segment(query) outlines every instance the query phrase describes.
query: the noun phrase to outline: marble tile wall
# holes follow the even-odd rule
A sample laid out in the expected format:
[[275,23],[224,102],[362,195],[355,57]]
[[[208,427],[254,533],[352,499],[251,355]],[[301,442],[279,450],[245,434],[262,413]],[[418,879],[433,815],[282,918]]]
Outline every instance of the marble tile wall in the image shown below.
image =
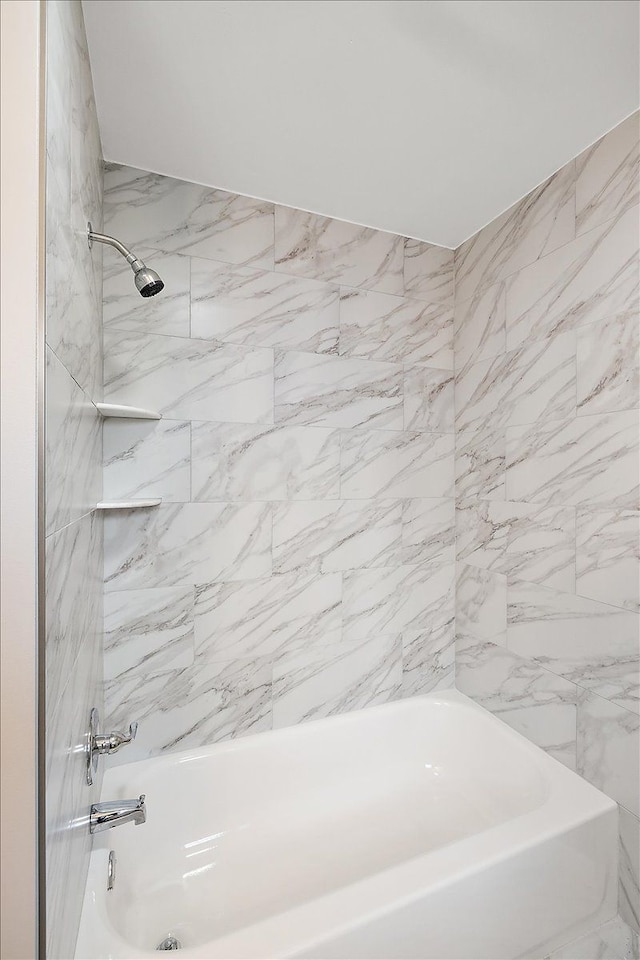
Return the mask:
[[456,250],[454,330],[456,437],[456,685],[620,803],[620,914],[636,930],[640,929],[638,851],[640,847],[639,636],[640,587],[639,418],[639,121],[636,113]]
[[162,496],[160,508],[108,515],[105,522],[105,696],[113,725],[140,720],[139,736],[122,761],[299,722],[454,684],[454,504],[453,253],[431,245],[121,166],[108,166],[105,173],[105,228],[141,252],[165,278],[166,290],[152,301],[132,297],[128,267],[104,256],[104,398],[159,409],[163,420],[104,423],[105,498]]
[[92,789],[86,786],[83,747],[91,706],[102,706],[103,522],[94,505],[102,498],[102,453],[101,420],[94,403],[102,397],[101,313],[102,261],[100,248],[89,251],[85,236],[88,219],[98,227],[102,224],[102,158],[80,0],[49,0],[47,6],[46,324],[46,603],[46,894],[47,958],[62,960],[74,956],[90,850],[88,812],[100,789],[99,777]]

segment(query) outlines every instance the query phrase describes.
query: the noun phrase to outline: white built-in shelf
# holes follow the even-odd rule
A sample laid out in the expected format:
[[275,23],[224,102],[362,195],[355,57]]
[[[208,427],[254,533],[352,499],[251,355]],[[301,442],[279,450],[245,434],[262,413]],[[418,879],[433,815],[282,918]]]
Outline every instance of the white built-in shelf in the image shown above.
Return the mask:
[[151,499],[126,500],[118,501],[102,501],[97,503],[96,508],[99,510],[119,510],[145,508],[159,506],[162,502],[162,498],[155,498]]
[[141,419],[157,420],[162,419],[162,415],[154,411],[149,410],[132,406],[106,403],[97,403],[96,406],[100,414],[106,418]]

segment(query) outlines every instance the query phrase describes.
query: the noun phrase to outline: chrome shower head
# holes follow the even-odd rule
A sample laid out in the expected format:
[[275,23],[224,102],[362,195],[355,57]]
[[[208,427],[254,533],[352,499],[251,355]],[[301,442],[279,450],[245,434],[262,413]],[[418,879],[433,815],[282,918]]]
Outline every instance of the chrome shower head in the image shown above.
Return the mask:
[[88,223],[88,241],[90,249],[94,241],[111,245],[126,259],[134,273],[134,281],[137,288],[142,297],[147,298],[157,295],[164,287],[164,283],[156,272],[148,267],[134,255],[119,241],[112,237],[94,232],[91,223]]

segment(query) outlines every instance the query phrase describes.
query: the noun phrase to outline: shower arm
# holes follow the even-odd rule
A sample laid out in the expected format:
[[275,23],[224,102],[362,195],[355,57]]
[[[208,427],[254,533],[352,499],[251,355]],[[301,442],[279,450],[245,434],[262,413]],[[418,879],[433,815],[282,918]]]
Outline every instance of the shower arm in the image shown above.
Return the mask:
[[89,247],[91,248],[93,241],[113,246],[127,261],[130,265],[139,264],[143,267],[143,262],[141,261],[124,246],[121,242],[114,238],[100,233],[94,232],[90,222],[88,225],[88,239]]

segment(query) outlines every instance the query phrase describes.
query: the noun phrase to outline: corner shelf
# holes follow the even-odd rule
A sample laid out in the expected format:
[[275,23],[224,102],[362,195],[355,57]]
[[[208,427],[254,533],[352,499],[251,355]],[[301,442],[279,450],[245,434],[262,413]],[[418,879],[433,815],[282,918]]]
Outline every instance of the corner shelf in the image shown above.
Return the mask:
[[127,405],[104,403],[97,403],[96,406],[100,414],[105,418],[135,419],[156,420],[162,419],[162,415],[154,411]]
[[119,510],[145,508],[159,506],[162,502],[162,498],[155,498],[151,499],[128,500],[116,501],[101,501],[96,504],[96,509],[101,510]]

